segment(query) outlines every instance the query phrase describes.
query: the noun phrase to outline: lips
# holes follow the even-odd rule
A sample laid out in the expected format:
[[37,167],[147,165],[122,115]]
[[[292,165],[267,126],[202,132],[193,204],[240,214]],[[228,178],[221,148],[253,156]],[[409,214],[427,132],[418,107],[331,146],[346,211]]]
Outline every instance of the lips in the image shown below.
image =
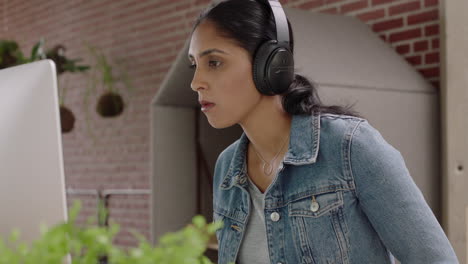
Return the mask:
[[202,100],[200,101],[199,101],[201,105],[201,109],[203,112],[207,112],[209,110],[216,105],[215,104],[215,103],[203,100]]
[[202,107],[211,106],[209,105],[214,105],[214,103],[212,102],[207,101],[203,100],[199,101]]

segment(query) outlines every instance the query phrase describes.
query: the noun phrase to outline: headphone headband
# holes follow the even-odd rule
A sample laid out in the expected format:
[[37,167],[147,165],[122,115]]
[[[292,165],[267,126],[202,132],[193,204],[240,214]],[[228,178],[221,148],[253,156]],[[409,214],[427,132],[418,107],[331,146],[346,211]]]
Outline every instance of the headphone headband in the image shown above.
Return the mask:
[[277,36],[278,43],[283,42],[285,42],[289,44],[290,40],[289,39],[289,33],[287,19],[284,11],[279,0],[270,0],[268,1],[273,12],[276,26]]

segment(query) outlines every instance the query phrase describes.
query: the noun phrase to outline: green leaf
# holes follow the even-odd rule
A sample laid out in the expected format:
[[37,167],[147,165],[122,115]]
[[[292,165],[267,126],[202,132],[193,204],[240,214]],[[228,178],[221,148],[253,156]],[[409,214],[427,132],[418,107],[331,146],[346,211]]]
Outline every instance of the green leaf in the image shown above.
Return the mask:
[[205,227],[206,223],[206,221],[204,217],[200,215],[198,215],[192,218],[194,219],[192,221],[195,226],[199,228],[201,228]]
[[92,67],[88,66],[77,66],[76,69],[78,71],[83,72],[88,70]]

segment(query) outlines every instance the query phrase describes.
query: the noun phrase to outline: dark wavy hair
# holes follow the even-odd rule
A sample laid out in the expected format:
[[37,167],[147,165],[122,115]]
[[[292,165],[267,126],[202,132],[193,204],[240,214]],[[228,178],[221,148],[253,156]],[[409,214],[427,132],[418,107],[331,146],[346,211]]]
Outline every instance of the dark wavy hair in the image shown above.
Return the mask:
[[[228,39],[248,51],[250,57],[250,61],[253,62],[254,54],[263,42],[276,38],[276,29],[274,17],[270,6],[267,0],[224,0],[212,3],[209,7],[202,11],[193,24],[192,34],[199,24],[206,20],[212,23],[221,37]],[[361,114],[353,110],[351,106],[329,106],[323,105],[317,93],[317,89],[313,83],[305,77],[295,73],[293,82],[288,89],[282,96],[282,104],[285,111],[291,115],[310,114],[317,111],[323,113],[328,113],[354,116],[362,118]],[[290,50],[294,53],[294,44],[293,31],[289,19],[287,20],[290,38]]]

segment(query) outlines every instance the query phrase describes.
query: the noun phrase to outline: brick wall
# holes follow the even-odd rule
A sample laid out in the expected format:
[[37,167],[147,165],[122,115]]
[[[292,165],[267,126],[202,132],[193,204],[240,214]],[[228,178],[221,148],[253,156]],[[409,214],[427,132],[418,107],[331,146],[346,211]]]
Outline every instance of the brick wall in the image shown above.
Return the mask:
[[[76,118],[75,129],[71,132],[63,135],[64,157],[67,189],[150,189],[149,168],[149,105],[167,71],[189,33],[192,21],[207,4],[207,0],[166,0],[154,1],[116,0],[88,1],[81,0],[69,1],[9,0],[0,2],[0,39],[13,39],[19,42],[24,53],[29,54],[32,46],[43,36],[46,40],[46,48],[60,43],[67,47],[66,55],[71,58],[82,57],[87,64],[92,60],[84,45],[84,40],[101,48],[112,60],[122,59],[126,61],[126,67],[134,88],[132,92],[119,87],[127,106],[123,114],[117,118],[105,119],[98,116],[94,109],[102,89],[91,95],[88,104],[83,103],[88,77],[77,74],[65,74],[59,77],[60,92],[66,91],[65,103],[74,113]],[[318,12],[334,13],[357,17],[368,25],[403,56],[433,84],[439,88],[439,8],[437,0],[366,0],[360,1],[338,0],[324,0],[290,1],[282,0],[283,5]],[[122,246],[131,246],[138,243],[128,231],[133,228],[149,238],[150,204],[149,195],[112,195],[110,202],[111,219],[121,224],[122,231],[115,241]],[[67,194],[69,206],[76,199],[83,199],[84,205],[80,219],[83,224],[88,217],[95,216],[96,197],[91,195]]]
[[439,4],[438,0],[355,0],[351,1],[341,0],[321,0],[293,1],[282,1],[287,6],[308,10],[315,12],[321,12],[356,17],[366,24],[411,64],[437,89],[440,87],[439,35],[440,20],[439,15]]

